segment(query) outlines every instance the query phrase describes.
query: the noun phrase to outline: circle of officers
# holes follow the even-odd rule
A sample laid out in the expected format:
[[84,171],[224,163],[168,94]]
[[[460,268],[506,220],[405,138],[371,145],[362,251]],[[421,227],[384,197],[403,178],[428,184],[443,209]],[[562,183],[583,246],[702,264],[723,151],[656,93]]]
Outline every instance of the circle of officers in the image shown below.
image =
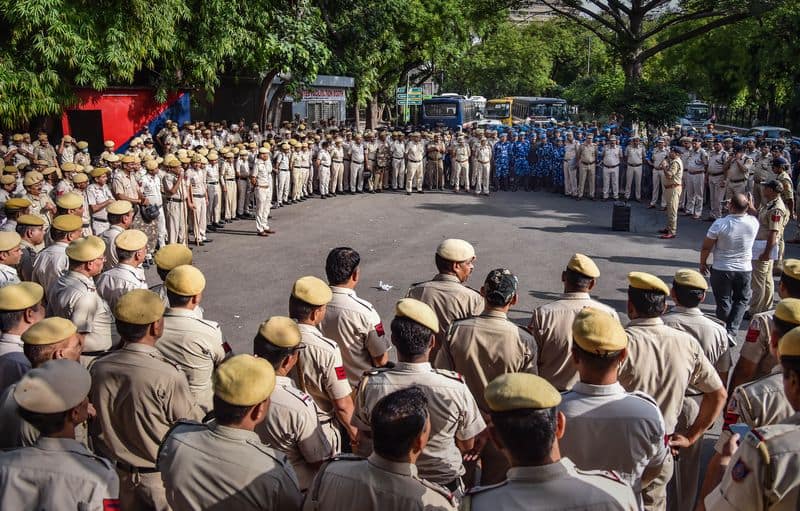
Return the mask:
[[[206,279],[183,244],[167,244],[154,255],[161,283],[151,288],[135,275],[148,248],[145,233],[128,229],[115,238],[117,265],[104,272],[109,250],[101,237],[73,235],[82,227],[56,217],[53,224],[72,238],[62,247],[67,264],[48,287],[27,280],[0,287],[0,509],[169,510],[242,509],[310,510],[425,509],[700,509],[717,510],[796,509],[800,479],[800,261],[788,259],[783,266],[776,309],[757,315],[742,349],[743,367],[731,367],[731,342],[723,324],[699,310],[709,285],[695,270],[677,270],[670,286],[654,275],[632,271],[627,278],[627,326],[623,327],[616,311],[591,297],[601,271],[587,255],[574,254],[562,269],[563,295],[534,309],[526,329],[507,319],[520,291],[517,277],[507,269],[490,270],[478,292],[465,285],[475,268],[476,251],[466,240],[446,239],[435,249],[435,277],[413,285],[397,303],[388,330],[370,303],[359,297],[360,255],[350,247],[333,248],[324,263],[327,282],[311,275],[297,279],[288,294],[288,315],[268,317],[253,334],[251,354],[232,354],[218,323],[205,318],[202,305]],[[725,409],[724,429],[705,468],[699,452],[705,434]],[[0,254],[19,253],[20,236],[0,232]]]

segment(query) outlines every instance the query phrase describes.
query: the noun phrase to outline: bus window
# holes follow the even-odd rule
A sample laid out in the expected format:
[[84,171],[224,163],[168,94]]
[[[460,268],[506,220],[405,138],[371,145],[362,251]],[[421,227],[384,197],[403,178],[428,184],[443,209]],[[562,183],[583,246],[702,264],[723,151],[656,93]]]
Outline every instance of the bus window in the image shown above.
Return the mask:
[[510,116],[510,103],[489,103],[486,107],[486,117],[490,119],[502,119],[506,118]]
[[457,113],[457,103],[426,103],[424,106],[424,115],[428,117],[436,117],[440,118],[451,117],[456,117]]

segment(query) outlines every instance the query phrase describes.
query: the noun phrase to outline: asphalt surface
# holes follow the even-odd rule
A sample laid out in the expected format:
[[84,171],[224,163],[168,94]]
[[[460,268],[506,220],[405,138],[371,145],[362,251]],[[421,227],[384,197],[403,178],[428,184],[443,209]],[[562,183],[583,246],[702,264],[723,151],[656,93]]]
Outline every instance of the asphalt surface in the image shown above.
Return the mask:
[[[207,284],[203,302],[207,318],[219,322],[226,339],[237,352],[251,352],[251,341],[260,323],[273,315],[286,315],[291,287],[296,278],[310,274],[325,279],[324,264],[328,250],[338,246],[351,246],[361,254],[361,281],[356,293],[373,304],[386,324],[392,319],[394,305],[412,284],[435,276],[434,251],[441,240],[451,237],[464,238],[474,244],[477,255],[475,271],[467,284],[478,290],[489,270],[506,266],[520,278],[519,301],[510,314],[511,319],[525,325],[533,307],[556,298],[562,290],[560,275],[572,253],[579,252],[592,256],[602,272],[593,296],[617,309],[625,321],[627,273],[636,270],[650,272],[670,282],[676,269],[698,267],[700,245],[709,223],[680,217],[677,239],[661,241],[656,233],[665,223],[663,212],[632,202],[631,232],[611,231],[612,202],[577,200],[546,192],[499,192],[487,198],[447,191],[416,194],[393,193],[349,195],[323,200],[318,198],[272,210],[270,225],[277,233],[266,238],[256,237],[254,220],[240,220],[211,235],[213,243],[193,248],[196,265],[206,274]],[[713,314],[713,297],[709,297],[703,309]],[[380,290],[380,282],[394,286],[388,291]],[[159,278],[150,269],[151,283]],[[788,256],[797,249],[788,244]]]

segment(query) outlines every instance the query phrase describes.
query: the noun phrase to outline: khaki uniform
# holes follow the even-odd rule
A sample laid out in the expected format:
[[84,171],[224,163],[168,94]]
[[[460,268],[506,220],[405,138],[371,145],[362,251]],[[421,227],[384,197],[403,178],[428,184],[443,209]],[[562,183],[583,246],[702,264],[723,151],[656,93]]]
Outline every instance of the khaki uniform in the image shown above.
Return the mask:
[[145,273],[143,269],[121,263],[116,266],[102,273],[97,279],[97,292],[108,304],[112,311],[115,309],[117,302],[123,295],[132,290],[137,289],[148,289]]
[[528,511],[550,511],[588,509],[599,511],[631,511],[639,509],[637,501],[631,489],[614,472],[579,470],[569,458],[562,458],[557,462],[543,466],[515,467],[509,470],[507,481],[498,485],[472,490],[465,498],[460,509],[476,511],[492,511],[510,509],[524,509]]
[[619,383],[607,385],[592,385],[578,381],[571,390],[563,395],[559,410],[565,414],[568,423],[564,435],[559,441],[560,453],[586,469],[598,470],[602,469],[615,471],[622,480],[632,487],[638,499],[641,492],[641,478],[646,468],[661,466],[671,454],[664,441],[666,432],[663,417],[655,401],[649,395],[639,392],[627,393]]
[[636,147],[630,145],[625,149],[626,172],[626,183],[625,196],[627,200],[633,197],[637,200],[641,200],[641,190],[642,170],[645,154],[644,148],[640,145]]
[[[752,295],[749,312],[752,315],[772,308],[774,297],[773,260],[764,261],[754,260],[752,264],[752,272],[751,281]],[[778,197],[771,202],[762,204],[758,211],[759,229],[755,240],[767,240],[771,231],[777,231],[776,243],[780,243],[784,229],[789,220],[789,213],[780,197]]]
[[69,271],[56,281],[48,298],[47,310],[48,316],[60,316],[71,320],[77,327],[77,332],[84,334],[83,353],[90,356],[99,354],[109,350],[118,343],[119,339],[116,330],[114,318],[109,304],[98,294],[93,280],[85,275],[77,272]]
[[453,164],[453,175],[451,179],[455,191],[459,191],[463,179],[463,182],[465,191],[469,192],[469,188],[470,184],[469,179],[469,167],[468,163],[471,153],[469,146],[465,143],[457,143],[453,149],[453,156],[452,160]]
[[[453,370],[461,374],[479,407],[484,413],[488,413],[489,408],[484,399],[484,388],[497,377],[509,373],[522,372],[537,373],[536,359],[538,351],[534,338],[528,331],[508,320],[504,312],[487,311],[480,316],[454,321],[450,327],[447,341],[437,355],[436,366]],[[488,442],[481,453],[482,470],[481,477],[481,485],[493,484],[502,481],[509,466],[507,459],[493,442]],[[502,339],[503,343],[497,343],[498,339]]]
[[425,148],[422,142],[409,141],[406,145],[405,153],[406,157],[406,192],[411,192],[416,184],[417,191],[422,191],[423,175],[423,160],[425,153]]
[[271,206],[272,196],[272,163],[270,159],[265,159],[257,158],[253,167],[253,172],[256,182],[256,188],[255,192],[256,200],[256,226],[257,232],[267,231],[269,227],[268,219]]
[[211,423],[207,424],[180,421],[168,434],[159,452],[158,465],[162,473],[168,501],[173,510],[229,509],[240,511],[257,511],[266,509],[285,510],[299,510],[302,499],[296,477],[285,455],[263,444],[254,432]]
[[568,140],[564,142],[564,154],[562,163],[564,176],[565,191],[565,195],[574,197],[578,196],[578,181],[576,160],[580,146],[579,142],[573,139],[572,141]]
[[726,173],[726,180],[725,199],[728,200],[736,193],[745,193],[747,188],[747,183],[753,164],[753,159],[746,154],[744,154],[738,158],[733,159]]
[[[372,410],[379,400],[392,392],[414,385],[420,386],[427,395],[431,426],[429,441],[416,463],[421,477],[443,485],[450,485],[465,472],[462,462],[462,456],[455,443],[455,439],[468,440],[476,436],[487,427],[472,395],[460,375],[451,371],[435,369],[428,363],[408,363],[398,362],[393,369],[378,369],[365,373],[357,391],[353,425],[363,431],[370,431],[370,418]],[[360,448],[366,454],[372,448],[363,440]]]
[[327,305],[327,309],[325,317],[320,325],[322,333],[336,342],[340,347],[348,381],[352,387],[356,387],[363,373],[373,368],[372,358],[380,357],[390,349],[391,345],[390,339],[385,335],[384,328],[378,313],[370,303],[358,297],[353,289],[332,286],[333,298]]
[[725,166],[729,158],[729,154],[724,150],[720,150],[719,152],[713,151],[708,154],[708,175],[709,196],[711,216],[716,219],[722,217],[721,203],[724,198],[726,189]]
[[[108,185],[100,186],[97,184],[91,183],[86,190],[87,210],[91,210],[90,206],[95,206],[114,199],[113,195]],[[93,232],[96,236],[100,236],[105,230],[109,228],[107,208],[104,208],[91,214]]]
[[456,507],[449,490],[420,478],[414,464],[391,461],[374,453],[367,459],[349,456],[335,459],[321,469],[304,503],[303,511],[343,511],[377,509],[384,511],[455,511]]
[[6,450],[26,446],[33,446],[38,439],[40,434],[36,428],[26,421],[21,418],[19,414],[19,408],[13,394],[16,387],[16,382],[6,388],[0,395],[0,450]]
[[31,363],[24,354],[23,349],[24,344],[20,336],[6,332],[0,335],[0,393],[9,386],[15,383],[26,373],[31,369]]
[[41,285],[49,300],[51,292],[50,288],[69,267],[69,259],[66,254],[67,243],[61,242],[57,242],[45,248],[38,254],[34,263],[31,275],[31,280]]
[[190,211],[192,222],[192,231],[194,234],[195,242],[205,241],[207,239],[206,235],[207,223],[207,191],[205,173],[204,169],[196,169],[191,167],[185,171],[188,187],[192,196],[192,203],[195,208]]
[[686,162],[685,170],[686,186],[685,195],[686,203],[685,207],[687,216],[690,214],[696,217],[700,217],[702,213],[705,191],[706,169],[708,162],[708,156],[705,150],[701,148],[697,150],[691,149],[686,156],[685,164]]
[[331,170],[330,191],[332,194],[341,193],[342,189],[344,172],[344,149],[341,145],[336,145],[331,148],[330,152],[331,160]]
[[664,171],[668,166],[669,162],[667,149],[661,150],[655,148],[652,152],[651,162],[654,164],[651,170],[653,191],[650,206],[656,206],[660,195],[660,205],[663,210],[666,206],[664,183],[662,177]]
[[237,184],[235,166],[233,162],[226,160],[221,164],[221,177],[224,188],[223,192],[224,196],[224,219],[230,221],[236,217],[237,201]]
[[206,186],[208,195],[207,220],[207,224],[220,224],[222,208],[222,190],[220,182],[220,168],[217,162],[206,164],[205,168]]
[[726,470],[721,483],[704,499],[707,511],[784,511],[797,510],[800,503],[800,456],[797,451],[800,444],[800,414],[796,413],[780,424],[759,428],[751,432],[744,438]]
[[119,480],[111,464],[108,460],[95,455],[73,438],[39,438],[33,446],[21,448],[0,454],[0,508],[7,510],[42,509],[68,509],[101,511],[116,503],[119,493]]
[[414,298],[423,302],[430,306],[436,314],[439,321],[440,331],[436,334],[437,346],[442,347],[446,344],[450,324],[455,320],[479,315],[484,309],[484,299],[479,293],[461,283],[456,275],[442,274],[437,274],[432,280],[414,284],[409,289],[405,296],[409,298]]
[[[789,202],[794,200],[794,192],[791,177],[784,169],[778,174],[773,177],[783,185],[783,190],[780,195],[787,209],[787,213],[791,215],[791,211],[788,210],[788,206]],[[784,235],[786,231],[783,231],[778,241],[779,249],[777,263],[777,267],[780,268],[783,260],[785,249]],[[787,218],[786,223],[788,224],[789,219]]]
[[164,331],[156,346],[166,360],[182,369],[186,376],[193,397],[204,413],[211,411],[213,404],[212,372],[226,358],[227,345],[223,342],[221,330],[217,323],[198,317],[193,310],[177,308],[168,308],[164,314]]
[[271,396],[267,419],[256,427],[256,432],[263,442],[286,455],[296,474],[300,489],[304,491],[309,488],[317,470],[313,465],[329,459],[334,453],[319,424],[316,407],[312,398],[297,388],[292,380],[283,376],[277,376],[275,388]]
[[331,155],[327,150],[321,149],[318,153],[317,157],[319,161],[319,191],[321,196],[327,196],[330,192],[331,164]]
[[673,234],[677,232],[677,216],[681,193],[683,174],[683,161],[679,158],[669,161],[667,168],[662,172],[662,182],[664,189],[664,194],[666,205],[667,229]]
[[595,190],[596,180],[595,176],[597,156],[597,146],[593,143],[584,142],[579,147],[577,154],[579,173],[577,192],[577,197],[583,197],[586,185],[588,184],[589,197],[595,199]]
[[622,161],[623,155],[622,149],[614,143],[605,147],[602,158],[603,170],[603,199],[609,199],[609,192],[612,198],[616,200],[619,196],[619,175],[620,165]]
[[391,189],[394,190],[402,187],[406,180],[405,150],[405,143],[400,140],[392,140],[390,143],[390,149],[392,161],[392,168]]
[[112,225],[99,236],[105,242],[105,254],[106,258],[103,269],[105,271],[109,270],[114,267],[119,263],[115,242],[117,236],[126,230],[118,225]]
[[590,307],[606,311],[618,320],[618,314],[611,308],[591,298],[588,293],[575,292],[573,293],[564,293],[560,299],[535,308],[528,328],[533,335],[538,346],[538,354],[536,358],[538,366],[538,374],[549,382],[560,391],[569,390],[578,380],[577,368],[571,360],[572,332],[572,324],[577,314],[585,307]]
[[762,200],[762,187],[761,183],[772,178],[772,157],[771,153],[763,154],[759,152],[755,160],[752,168],[753,174],[753,194],[756,207],[760,207]]
[[45,208],[49,205],[54,208],[55,206],[53,202],[43,189],[39,195],[33,195],[30,193],[26,193],[22,196],[31,202],[29,209],[30,214],[37,216],[43,219],[44,223],[43,228],[46,234],[49,229],[51,221],[50,213]]
[[757,365],[754,379],[769,374],[775,366],[779,363],[777,359],[770,350],[770,326],[774,312],[774,310],[769,310],[755,315],[751,318],[745,338],[745,342],[741,344],[740,357]]
[[319,422],[334,452],[341,452],[341,435],[337,425],[334,401],[351,395],[352,389],[348,381],[342,358],[341,351],[336,342],[323,336],[317,328],[311,325],[298,324],[305,349],[300,351],[300,359],[292,375],[298,386],[312,397],[316,405]]
[[350,165],[350,172],[349,191],[352,193],[361,192],[363,188],[363,174],[365,158],[365,147],[363,143],[355,143],[355,142],[350,145],[349,152],[351,162]]
[[33,266],[38,253],[35,247],[26,240],[22,240],[21,245],[22,253],[18,269],[19,276],[22,281],[32,281]]
[[492,157],[492,147],[487,144],[485,145],[480,145],[475,154],[476,171],[475,188],[475,194],[489,194],[491,165]]
[[89,426],[95,450],[116,463],[120,480],[120,498],[123,509],[148,509],[165,510],[169,509],[161,476],[156,467],[157,452],[171,425],[181,419],[199,420],[202,415],[190,392],[185,376],[179,368],[168,363],[155,347],[134,343],[127,343],[122,348],[96,360],[91,369],[92,385],[89,397],[98,414]]
[[721,453],[724,446],[732,435],[730,428],[731,424],[744,423],[752,429],[760,427],[779,423],[793,414],[794,412],[784,393],[782,370],[780,366],[776,366],[771,373],[751,382],[740,385],[733,390],[724,415],[723,429],[715,446],[716,451]]
[[444,143],[440,142],[430,142],[426,149],[427,153],[428,171],[430,178],[430,185],[431,189],[444,189],[444,172],[443,161],[446,150]]
[[250,182],[251,170],[251,163],[248,157],[239,155],[236,160],[237,186],[237,207],[236,212],[238,217],[251,213],[251,207],[253,200],[253,195],[254,189]]
[[[713,392],[723,387],[723,383],[712,364],[705,355],[699,343],[690,335],[665,325],[662,318],[633,319],[626,328],[628,336],[628,356],[619,369],[619,382],[629,391],[637,390],[652,396],[657,403],[664,417],[667,435],[672,435],[678,426],[685,396],[691,385],[700,393]],[[671,475],[672,463],[662,465],[662,474],[643,490],[644,503],[650,509],[664,509],[666,496],[665,486]]]
[[0,287],[6,286],[6,285],[19,283],[20,279],[16,269],[13,267],[4,264],[0,264]]
[[[184,244],[188,243],[187,222],[187,188],[184,180],[174,173],[170,171],[165,173],[162,179],[162,190],[164,190],[164,209],[167,233],[167,243],[180,243]],[[177,181],[181,181],[174,193],[170,194],[169,192],[175,185]]]

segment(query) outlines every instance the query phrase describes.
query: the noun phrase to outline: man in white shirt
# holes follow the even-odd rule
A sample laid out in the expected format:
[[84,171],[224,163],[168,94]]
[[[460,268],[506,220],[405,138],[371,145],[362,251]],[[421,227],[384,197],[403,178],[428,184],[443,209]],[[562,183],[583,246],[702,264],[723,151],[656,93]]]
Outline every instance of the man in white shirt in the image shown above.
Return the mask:
[[752,249],[759,227],[759,222],[754,216],[748,215],[749,201],[744,194],[738,193],[731,198],[729,205],[730,214],[714,222],[709,229],[701,249],[700,271],[705,274],[709,272],[707,261],[709,255],[713,253],[713,265],[710,269],[710,281],[717,305],[716,312],[717,318],[724,322],[729,333],[736,335],[751,297],[750,283],[752,268]]

